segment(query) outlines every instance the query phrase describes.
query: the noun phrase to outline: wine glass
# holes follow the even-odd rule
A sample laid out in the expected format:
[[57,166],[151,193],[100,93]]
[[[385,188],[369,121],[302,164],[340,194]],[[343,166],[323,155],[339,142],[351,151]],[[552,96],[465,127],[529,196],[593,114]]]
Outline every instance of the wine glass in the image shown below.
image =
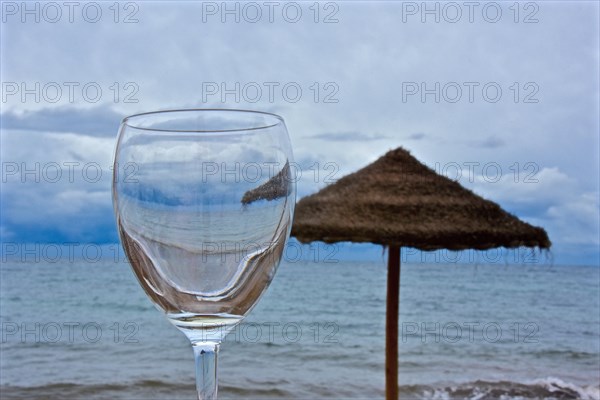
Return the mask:
[[121,124],[114,157],[113,202],[120,238],[134,273],[143,289],[157,307],[165,312],[168,319],[190,339],[194,350],[196,367],[196,383],[199,399],[217,399],[217,356],[220,342],[252,309],[273,279],[290,232],[295,202],[295,183],[291,176],[292,151],[284,120],[275,114],[242,110],[208,109],[191,109],[150,112],[126,117]]

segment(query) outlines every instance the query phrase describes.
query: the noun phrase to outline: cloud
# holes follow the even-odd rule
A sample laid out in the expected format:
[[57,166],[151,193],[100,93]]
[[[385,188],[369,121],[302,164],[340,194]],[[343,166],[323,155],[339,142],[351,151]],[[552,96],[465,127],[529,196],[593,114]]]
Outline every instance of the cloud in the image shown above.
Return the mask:
[[600,246],[600,230],[599,226],[600,210],[600,202],[598,193],[584,193],[582,194],[575,194],[567,201],[552,206],[547,209],[547,215],[553,225],[556,225],[556,230],[560,232],[561,236],[560,241],[568,244]]
[[2,129],[6,129],[28,131],[51,132],[74,132],[84,135],[110,137],[115,137],[117,133],[120,122],[124,116],[112,110],[106,106],[99,106],[91,108],[80,108],[72,106],[63,106],[55,108],[44,108],[33,111],[24,111],[20,113],[9,111],[3,112],[0,116],[2,123]]
[[475,143],[476,147],[488,148],[493,149],[505,146],[506,143],[505,140],[499,137],[495,136],[491,136],[481,141]]
[[[61,192],[47,188],[43,190],[23,190],[15,191],[11,194],[2,193],[3,210],[11,210],[10,214],[3,212],[2,224],[1,229],[10,233],[8,237],[3,237],[3,241],[8,240],[16,242],[37,242],[46,243],[57,242],[106,243],[115,242],[118,238],[112,211],[110,190],[95,192],[77,189]],[[15,213],[19,208],[24,208],[24,203],[28,207],[21,212]]]
[[0,225],[0,241],[5,242],[11,240],[14,236],[14,234],[5,227],[6,226]]
[[426,134],[421,132],[417,132],[408,136],[407,138],[411,140],[421,140],[425,138],[426,136]]
[[2,215],[0,226],[4,237],[5,232],[9,233],[8,239],[19,242],[42,242],[87,241],[102,243],[117,240],[112,209],[110,188],[112,179],[111,160],[115,139],[70,133],[2,130],[2,189],[0,196]]
[[498,202],[501,206],[525,220],[546,229],[555,249],[563,250],[568,246],[579,246],[579,250],[589,251],[600,246],[600,202],[598,192],[585,192],[581,187],[577,179],[568,175],[556,167],[543,168],[533,175],[523,174],[523,170],[518,176],[512,171],[504,175],[496,182],[491,182],[489,177],[480,175],[476,177],[471,185],[474,191],[493,201]]
[[535,164],[532,169],[515,171],[503,169],[499,178],[497,167],[488,168],[491,172],[474,177],[474,186],[475,190],[497,200],[510,203],[531,204],[547,207],[570,198],[577,188],[577,180],[569,176],[557,167],[545,167],[541,168]]
[[388,137],[381,135],[371,135],[360,132],[340,132],[336,133],[322,133],[310,136],[308,138],[330,141],[360,141],[362,142],[367,141],[371,141],[388,139]]
[[[202,21],[202,3],[191,2],[178,3],[140,2],[139,24],[115,24],[107,8],[101,23],[22,23],[17,15],[2,27],[2,73],[4,82],[44,83],[53,82],[97,82],[104,91],[100,103],[84,103],[78,90],[73,104],[64,95],[58,103],[23,101],[17,94],[2,104],[2,159],[11,162],[96,162],[108,168],[119,122],[124,115],[156,109],[202,107],[246,108],[276,112],[285,118],[296,156],[305,169],[298,185],[299,193],[311,193],[323,187],[333,162],[338,178],[370,163],[390,149],[403,145],[427,165],[470,162],[497,162],[504,171],[503,179],[494,183],[481,180],[470,185],[523,218],[549,227],[554,243],[560,245],[563,236],[574,243],[585,243],[584,236],[594,234],[593,225],[569,224],[568,220],[594,221],[591,214],[579,215],[574,208],[594,206],[589,197],[598,192],[598,110],[597,3],[583,1],[578,8],[564,2],[544,2],[539,24],[514,24],[509,4],[502,3],[502,21],[489,24],[478,11],[470,23],[464,6],[461,22],[422,22],[418,14],[403,23],[402,2],[339,2],[338,23],[314,23],[314,9],[304,2],[302,22],[289,23],[282,19],[281,7],[277,8],[274,24],[267,21],[265,8],[260,23],[222,22],[219,15],[212,16],[207,24]],[[76,226],[95,212],[78,208],[76,212],[55,217],[50,210],[69,204],[88,204],[112,223],[111,208],[80,192],[107,190],[109,182],[90,187],[81,181],[67,188],[57,185],[5,186],[1,229],[22,238],[51,231],[76,237]],[[413,82],[419,90],[456,81],[463,92],[454,104],[446,101],[448,93],[434,94],[403,96],[403,82]],[[259,102],[246,101],[254,92],[232,94],[216,93],[204,101],[203,84],[209,82],[232,88],[254,82],[263,90]],[[539,183],[523,183],[524,170],[516,183],[510,167],[515,164],[535,163]],[[283,89],[289,82],[301,86],[303,96],[296,103],[285,100]],[[495,103],[486,100],[482,89],[488,81],[500,86],[503,94]],[[139,103],[123,103],[124,83],[135,82]],[[98,219],[98,237],[106,237],[102,230],[111,230]],[[120,101],[114,103],[113,84],[121,88]],[[55,202],[58,192],[69,189],[69,197]],[[465,82],[475,82],[472,102]],[[275,82],[272,101],[265,82]],[[527,96],[540,100],[536,103],[525,103]],[[368,33],[356,28],[369,25]],[[320,19],[328,14],[321,8]]]

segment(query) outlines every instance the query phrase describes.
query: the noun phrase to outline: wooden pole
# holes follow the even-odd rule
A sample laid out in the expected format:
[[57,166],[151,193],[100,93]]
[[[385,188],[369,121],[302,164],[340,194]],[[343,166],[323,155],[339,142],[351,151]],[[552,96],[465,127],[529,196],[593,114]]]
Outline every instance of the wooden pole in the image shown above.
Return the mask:
[[398,400],[398,329],[399,307],[400,269],[400,248],[396,246],[389,246],[388,265],[386,313],[386,400]]

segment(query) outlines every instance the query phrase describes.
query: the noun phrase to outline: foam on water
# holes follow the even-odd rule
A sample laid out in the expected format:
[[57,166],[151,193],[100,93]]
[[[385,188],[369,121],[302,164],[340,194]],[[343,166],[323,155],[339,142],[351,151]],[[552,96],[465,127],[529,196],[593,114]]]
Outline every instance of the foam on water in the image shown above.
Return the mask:
[[[503,381],[499,382],[476,381],[449,387],[434,387],[423,385],[400,386],[400,393],[403,398],[430,400],[450,400],[454,399],[477,400],[566,400],[570,399],[591,400],[599,400],[599,387],[583,387],[554,378],[549,377],[525,383]],[[83,398],[90,399],[101,399],[109,397],[116,400],[153,399],[167,399],[172,400],[192,398],[194,394],[193,384],[182,385],[158,380],[133,381],[126,385],[97,385],[53,384],[36,387],[17,387],[5,385],[0,388],[2,395],[12,399]],[[307,396],[300,392],[295,392],[284,389],[291,382],[279,380],[264,382],[250,380],[244,387],[237,385],[221,385],[220,392],[224,397],[237,397],[247,399],[281,399],[288,398],[301,399],[332,398],[339,399],[346,398],[363,399],[367,397],[328,390],[314,390]],[[382,398],[384,393],[378,392],[367,398]]]

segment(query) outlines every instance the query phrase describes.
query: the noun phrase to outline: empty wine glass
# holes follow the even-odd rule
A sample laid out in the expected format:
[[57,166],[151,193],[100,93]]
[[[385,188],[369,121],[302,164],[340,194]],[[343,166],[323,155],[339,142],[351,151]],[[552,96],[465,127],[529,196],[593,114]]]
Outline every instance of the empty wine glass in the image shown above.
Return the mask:
[[279,263],[290,232],[295,202],[295,184],[289,172],[293,154],[283,118],[273,114],[241,110],[208,109],[160,111],[134,115],[124,119],[120,128],[114,159],[113,201],[120,238],[134,273],[146,293],[157,307],[165,312],[168,319],[189,338],[193,346],[196,363],[196,382],[199,399],[215,399],[217,395],[217,355],[220,343],[226,334],[247,315],[271,282]]

